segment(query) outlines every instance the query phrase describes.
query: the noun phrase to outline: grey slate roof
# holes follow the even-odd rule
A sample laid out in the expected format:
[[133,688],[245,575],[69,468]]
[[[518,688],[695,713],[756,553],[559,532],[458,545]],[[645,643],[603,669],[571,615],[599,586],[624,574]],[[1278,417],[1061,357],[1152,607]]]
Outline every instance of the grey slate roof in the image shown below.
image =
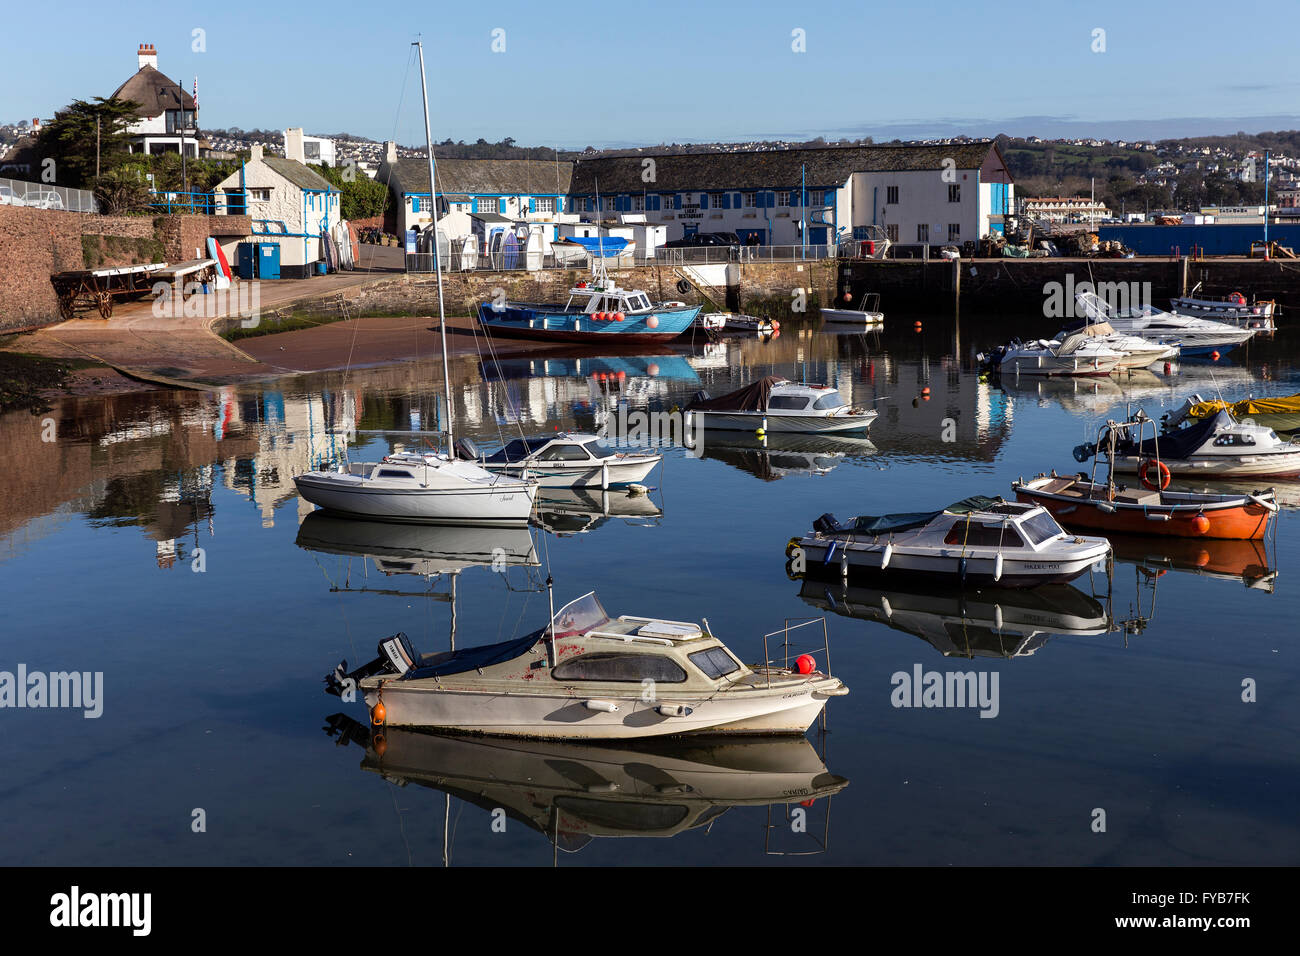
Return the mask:
[[[809,189],[843,185],[854,172],[941,170],[945,159],[952,158],[957,169],[980,169],[993,147],[992,141],[946,145],[826,147],[784,150],[655,155],[648,153],[577,161],[570,191],[576,195],[594,195],[598,186],[601,193],[627,193],[776,188],[798,188],[804,166]],[[654,183],[643,181],[644,159],[655,159]]]
[[285,158],[264,156],[262,161],[269,167],[293,184],[304,190],[331,191],[338,192],[336,188],[320,175],[302,164]]
[[[498,159],[449,159],[437,159],[439,194],[568,195],[574,164],[568,161]],[[386,169],[381,169],[376,178],[381,183],[388,182],[398,194],[429,194],[428,160],[418,158],[401,160]]]

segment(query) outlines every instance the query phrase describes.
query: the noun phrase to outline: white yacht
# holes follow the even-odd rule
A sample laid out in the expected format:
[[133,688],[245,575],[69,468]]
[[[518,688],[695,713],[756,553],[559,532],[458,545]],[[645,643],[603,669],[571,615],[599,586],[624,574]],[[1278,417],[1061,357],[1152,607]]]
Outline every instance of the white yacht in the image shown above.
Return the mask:
[[1135,335],[1163,344],[1178,344],[1182,355],[1206,354],[1212,352],[1222,353],[1247,341],[1255,334],[1255,330],[1201,318],[1165,312],[1150,306],[1118,311],[1112,309],[1103,299],[1091,292],[1076,293],[1076,302],[1083,315],[1094,321],[1107,321],[1114,331]]
[[1086,322],[1082,325],[1059,331],[1054,342],[1064,342],[1070,335],[1078,333],[1089,337],[1104,347],[1122,354],[1117,370],[1142,369],[1157,363],[1176,359],[1180,353],[1180,347],[1176,344],[1154,342],[1132,334],[1118,332],[1106,322]]
[[1022,376],[1105,376],[1119,369],[1126,356],[1098,340],[1080,332],[1076,332],[1059,341],[1041,339],[1029,342],[1014,340],[1007,345],[998,347],[986,355],[982,353],[977,356],[978,360],[991,371],[1010,378]]

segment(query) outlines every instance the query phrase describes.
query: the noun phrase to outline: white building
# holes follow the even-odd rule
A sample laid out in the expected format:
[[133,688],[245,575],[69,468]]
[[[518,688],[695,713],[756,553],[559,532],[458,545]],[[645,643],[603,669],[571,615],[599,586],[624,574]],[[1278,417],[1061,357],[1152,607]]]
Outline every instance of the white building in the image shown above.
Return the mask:
[[302,155],[304,163],[333,167],[336,165],[336,145],[334,141],[327,138],[305,135],[302,128],[285,129],[285,157]]
[[192,96],[180,84],[159,72],[157,52],[153,44],[141,44],[138,49],[138,71],[113,92],[112,98],[138,103],[137,119],[127,130],[132,137],[129,151],[150,154],[170,152],[180,153],[183,142],[185,154],[191,158],[200,155],[200,137],[197,118],[197,106]]
[[850,239],[868,239],[883,231],[894,244],[923,246],[957,244],[1003,230],[1003,218],[1014,211],[1014,185],[998,149],[991,141],[930,146],[863,146],[720,153],[648,154],[580,160],[574,166],[570,195],[573,210],[583,219],[609,218],[613,213],[643,213],[648,222],[666,225],[669,241],[697,233],[734,232],[742,242],[772,245],[827,245]]
[[316,263],[321,260],[321,233],[338,224],[341,215],[339,191],[304,163],[301,152],[285,158],[264,155],[263,146],[253,145],[249,160],[236,172],[218,184],[214,191],[217,214],[246,214],[252,218],[252,237],[255,241],[279,243],[281,278],[303,278],[312,274]]

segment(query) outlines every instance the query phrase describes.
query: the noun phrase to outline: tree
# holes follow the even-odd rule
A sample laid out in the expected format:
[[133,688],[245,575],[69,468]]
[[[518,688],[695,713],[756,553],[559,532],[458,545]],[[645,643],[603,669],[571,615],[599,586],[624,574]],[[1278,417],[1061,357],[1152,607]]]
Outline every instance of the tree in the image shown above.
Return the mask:
[[54,119],[41,130],[37,142],[37,152],[43,162],[53,158],[56,184],[78,187],[91,183],[98,171],[107,170],[118,164],[128,153],[129,136],[126,131],[135,120],[139,104],[114,98],[95,97],[94,102],[77,100],[55,115]]
[[138,169],[124,166],[108,171],[97,178],[94,183],[94,194],[105,214],[128,214],[148,211],[153,197],[150,190],[140,174]]
[[342,217],[347,220],[366,219],[384,214],[388,198],[388,190],[385,185],[362,174],[345,177],[341,169],[322,165],[312,165],[311,168],[340,190],[340,204]]

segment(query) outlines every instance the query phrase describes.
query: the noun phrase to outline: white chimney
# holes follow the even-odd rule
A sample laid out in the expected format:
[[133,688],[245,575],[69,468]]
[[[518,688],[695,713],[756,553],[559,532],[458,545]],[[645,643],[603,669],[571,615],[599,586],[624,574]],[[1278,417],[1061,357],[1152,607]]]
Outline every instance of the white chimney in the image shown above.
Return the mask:
[[304,139],[304,133],[303,128],[289,128],[284,131],[284,140],[285,158],[305,164]]
[[151,44],[140,44],[138,50],[138,68],[142,69],[148,66],[157,69],[157,55],[155,47]]
[[263,159],[263,146],[260,144],[252,144],[251,149],[250,162],[261,162]]
[[384,141],[385,161],[388,164],[394,164],[398,161],[397,150],[397,144],[393,141]]

